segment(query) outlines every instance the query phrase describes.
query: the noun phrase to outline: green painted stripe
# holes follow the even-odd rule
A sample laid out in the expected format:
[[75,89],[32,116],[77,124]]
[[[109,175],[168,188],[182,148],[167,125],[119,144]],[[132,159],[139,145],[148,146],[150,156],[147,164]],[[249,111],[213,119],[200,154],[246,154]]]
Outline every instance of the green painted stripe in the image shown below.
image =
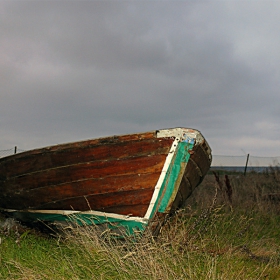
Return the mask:
[[99,216],[91,214],[77,213],[68,215],[58,214],[50,214],[34,212],[25,212],[17,211],[12,214],[16,217],[20,216],[24,221],[38,221],[54,223],[66,222],[73,223],[80,226],[93,225],[99,225],[103,224],[107,226],[111,229],[119,229],[120,231],[124,231],[128,235],[134,235],[140,232],[144,231],[147,225],[147,222],[143,222],[132,220],[127,220],[109,217]]
[[171,202],[170,199],[174,191],[174,188],[178,179],[182,167],[181,164],[182,162],[186,163],[189,161],[190,155],[188,151],[192,149],[194,145],[190,143],[186,142],[179,142],[178,145],[175,158],[173,158],[173,161],[170,165],[168,171],[166,175],[163,183],[164,187],[162,187],[162,193],[164,189],[165,190],[164,194],[161,200],[160,205],[158,209],[158,212],[163,213],[165,212],[166,208],[169,204]]

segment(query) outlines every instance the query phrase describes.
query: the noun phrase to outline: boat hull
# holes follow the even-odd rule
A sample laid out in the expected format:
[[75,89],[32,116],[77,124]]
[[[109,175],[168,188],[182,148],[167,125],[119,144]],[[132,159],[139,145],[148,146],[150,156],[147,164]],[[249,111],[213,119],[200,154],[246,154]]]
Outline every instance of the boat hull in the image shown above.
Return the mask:
[[0,159],[0,206],[3,211],[24,222],[40,221],[53,223],[73,221],[82,224],[106,224],[110,227],[124,226],[129,234],[144,231],[149,225],[153,232],[157,232],[163,222],[166,215],[170,215],[179,208],[184,206],[184,203],[194,189],[203,179],[211,165],[211,149],[199,131],[185,128],[176,128],[126,135],[109,137],[64,144],[29,151]]

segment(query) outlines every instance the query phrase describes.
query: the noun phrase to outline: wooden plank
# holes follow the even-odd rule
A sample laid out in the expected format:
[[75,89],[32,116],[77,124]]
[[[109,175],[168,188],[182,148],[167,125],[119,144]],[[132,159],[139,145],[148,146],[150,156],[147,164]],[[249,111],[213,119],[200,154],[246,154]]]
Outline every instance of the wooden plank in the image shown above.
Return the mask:
[[201,146],[203,145],[198,145],[193,148],[193,152],[191,155],[191,157],[196,163],[199,167],[202,173],[203,173],[205,176],[208,171],[210,167],[211,162],[210,162],[208,153],[206,152],[205,147]]
[[133,156],[141,156],[159,154],[168,154],[172,140],[170,139],[145,139],[129,142],[116,142],[110,145],[91,145],[80,147],[73,147],[70,149],[61,149],[55,152],[45,152],[39,155],[35,154],[28,154],[25,156],[4,162],[0,163],[0,177],[2,181],[8,178],[22,175],[28,173],[64,166],[101,160],[105,160],[120,159]]
[[139,204],[141,205],[129,205],[115,206],[109,207],[104,209],[104,212],[109,213],[114,213],[122,215],[134,216],[139,217],[144,217],[145,214],[147,210],[148,206],[147,204],[143,205]]
[[34,209],[38,208],[43,204],[50,203],[59,200],[67,199],[75,197],[91,195],[99,195],[105,193],[109,193],[127,191],[141,189],[153,189],[161,172],[156,173],[143,174],[139,177],[138,174],[132,174],[125,176],[115,176],[98,179],[90,179],[57,185],[53,185],[34,189],[24,189],[20,192],[16,193],[12,192],[7,193],[4,197],[0,197],[0,204],[5,208],[21,209],[30,208]]
[[[95,195],[91,195],[84,197],[78,197],[57,201],[43,205],[37,208],[38,209],[58,210],[56,209],[65,210],[70,210],[85,211],[92,210],[106,212],[112,212],[113,207],[115,209],[125,206],[130,209],[130,213],[125,213],[125,215],[130,215],[134,205],[146,205],[146,209],[147,209],[153,193],[153,189],[140,189],[138,190],[133,190],[125,192],[118,192],[106,194]],[[118,210],[116,213],[119,214]]]
[[129,135],[113,136],[101,138],[86,140],[81,141],[62,144],[46,147],[32,150],[13,155],[7,157],[1,158],[0,159],[0,166],[3,162],[7,162],[17,160],[23,157],[25,157],[31,155],[40,155],[46,153],[51,153],[63,150],[71,150],[74,148],[82,148],[90,146],[101,145],[110,145],[114,143],[121,142],[126,142],[147,139],[151,139],[156,138],[156,133],[152,131],[152,132],[141,133],[131,134]]
[[184,205],[187,198],[191,195],[192,191],[192,187],[190,183],[188,178],[187,178],[186,174],[184,174],[177,194],[172,205],[171,212],[170,210],[171,215],[173,213]]
[[3,182],[1,188],[2,193],[9,192],[32,189],[52,185],[56,185],[69,182],[94,178],[104,178],[108,176],[120,176],[132,174],[142,174],[156,172],[160,172],[163,166],[166,156],[167,155],[156,155],[154,156],[130,158],[122,160],[95,162],[88,163],[41,171],[33,174],[32,173],[7,180]]

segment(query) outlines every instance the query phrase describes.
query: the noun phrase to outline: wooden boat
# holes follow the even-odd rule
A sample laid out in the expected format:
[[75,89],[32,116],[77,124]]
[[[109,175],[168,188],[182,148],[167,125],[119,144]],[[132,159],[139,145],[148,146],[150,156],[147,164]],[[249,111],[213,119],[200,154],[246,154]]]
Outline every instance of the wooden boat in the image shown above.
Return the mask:
[[105,224],[111,227],[124,227],[129,235],[137,232],[143,232],[148,226],[155,234],[159,230],[166,216],[171,214],[183,205],[186,200],[203,179],[211,165],[211,149],[201,133],[197,130],[185,128],[174,128],[134,134],[109,137],[64,144],[28,151],[6,157],[0,159],[0,207],[3,212],[21,221],[34,223],[39,220],[45,222],[57,223],[71,221],[80,224]]

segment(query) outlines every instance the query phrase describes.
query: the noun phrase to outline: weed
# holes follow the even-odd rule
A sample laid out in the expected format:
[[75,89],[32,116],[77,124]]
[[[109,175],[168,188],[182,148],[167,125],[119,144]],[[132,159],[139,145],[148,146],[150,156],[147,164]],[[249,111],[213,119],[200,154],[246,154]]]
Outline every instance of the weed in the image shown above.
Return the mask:
[[148,231],[139,239],[133,239],[128,237],[124,240],[116,238],[109,230],[100,231],[96,226],[84,227],[80,226],[70,227],[62,232],[55,238],[51,238],[41,235],[27,228],[19,230],[13,228],[0,230],[1,243],[0,248],[0,279],[7,279],[152,279],[156,280],[179,279],[280,279],[279,264],[280,264],[279,217],[279,207],[274,198],[269,195],[278,193],[279,185],[279,174],[277,169],[274,174],[266,174],[228,175],[223,181],[219,179],[219,184],[214,175],[207,175],[206,179],[187,202],[186,208],[177,212],[174,216],[167,220],[156,240]]

